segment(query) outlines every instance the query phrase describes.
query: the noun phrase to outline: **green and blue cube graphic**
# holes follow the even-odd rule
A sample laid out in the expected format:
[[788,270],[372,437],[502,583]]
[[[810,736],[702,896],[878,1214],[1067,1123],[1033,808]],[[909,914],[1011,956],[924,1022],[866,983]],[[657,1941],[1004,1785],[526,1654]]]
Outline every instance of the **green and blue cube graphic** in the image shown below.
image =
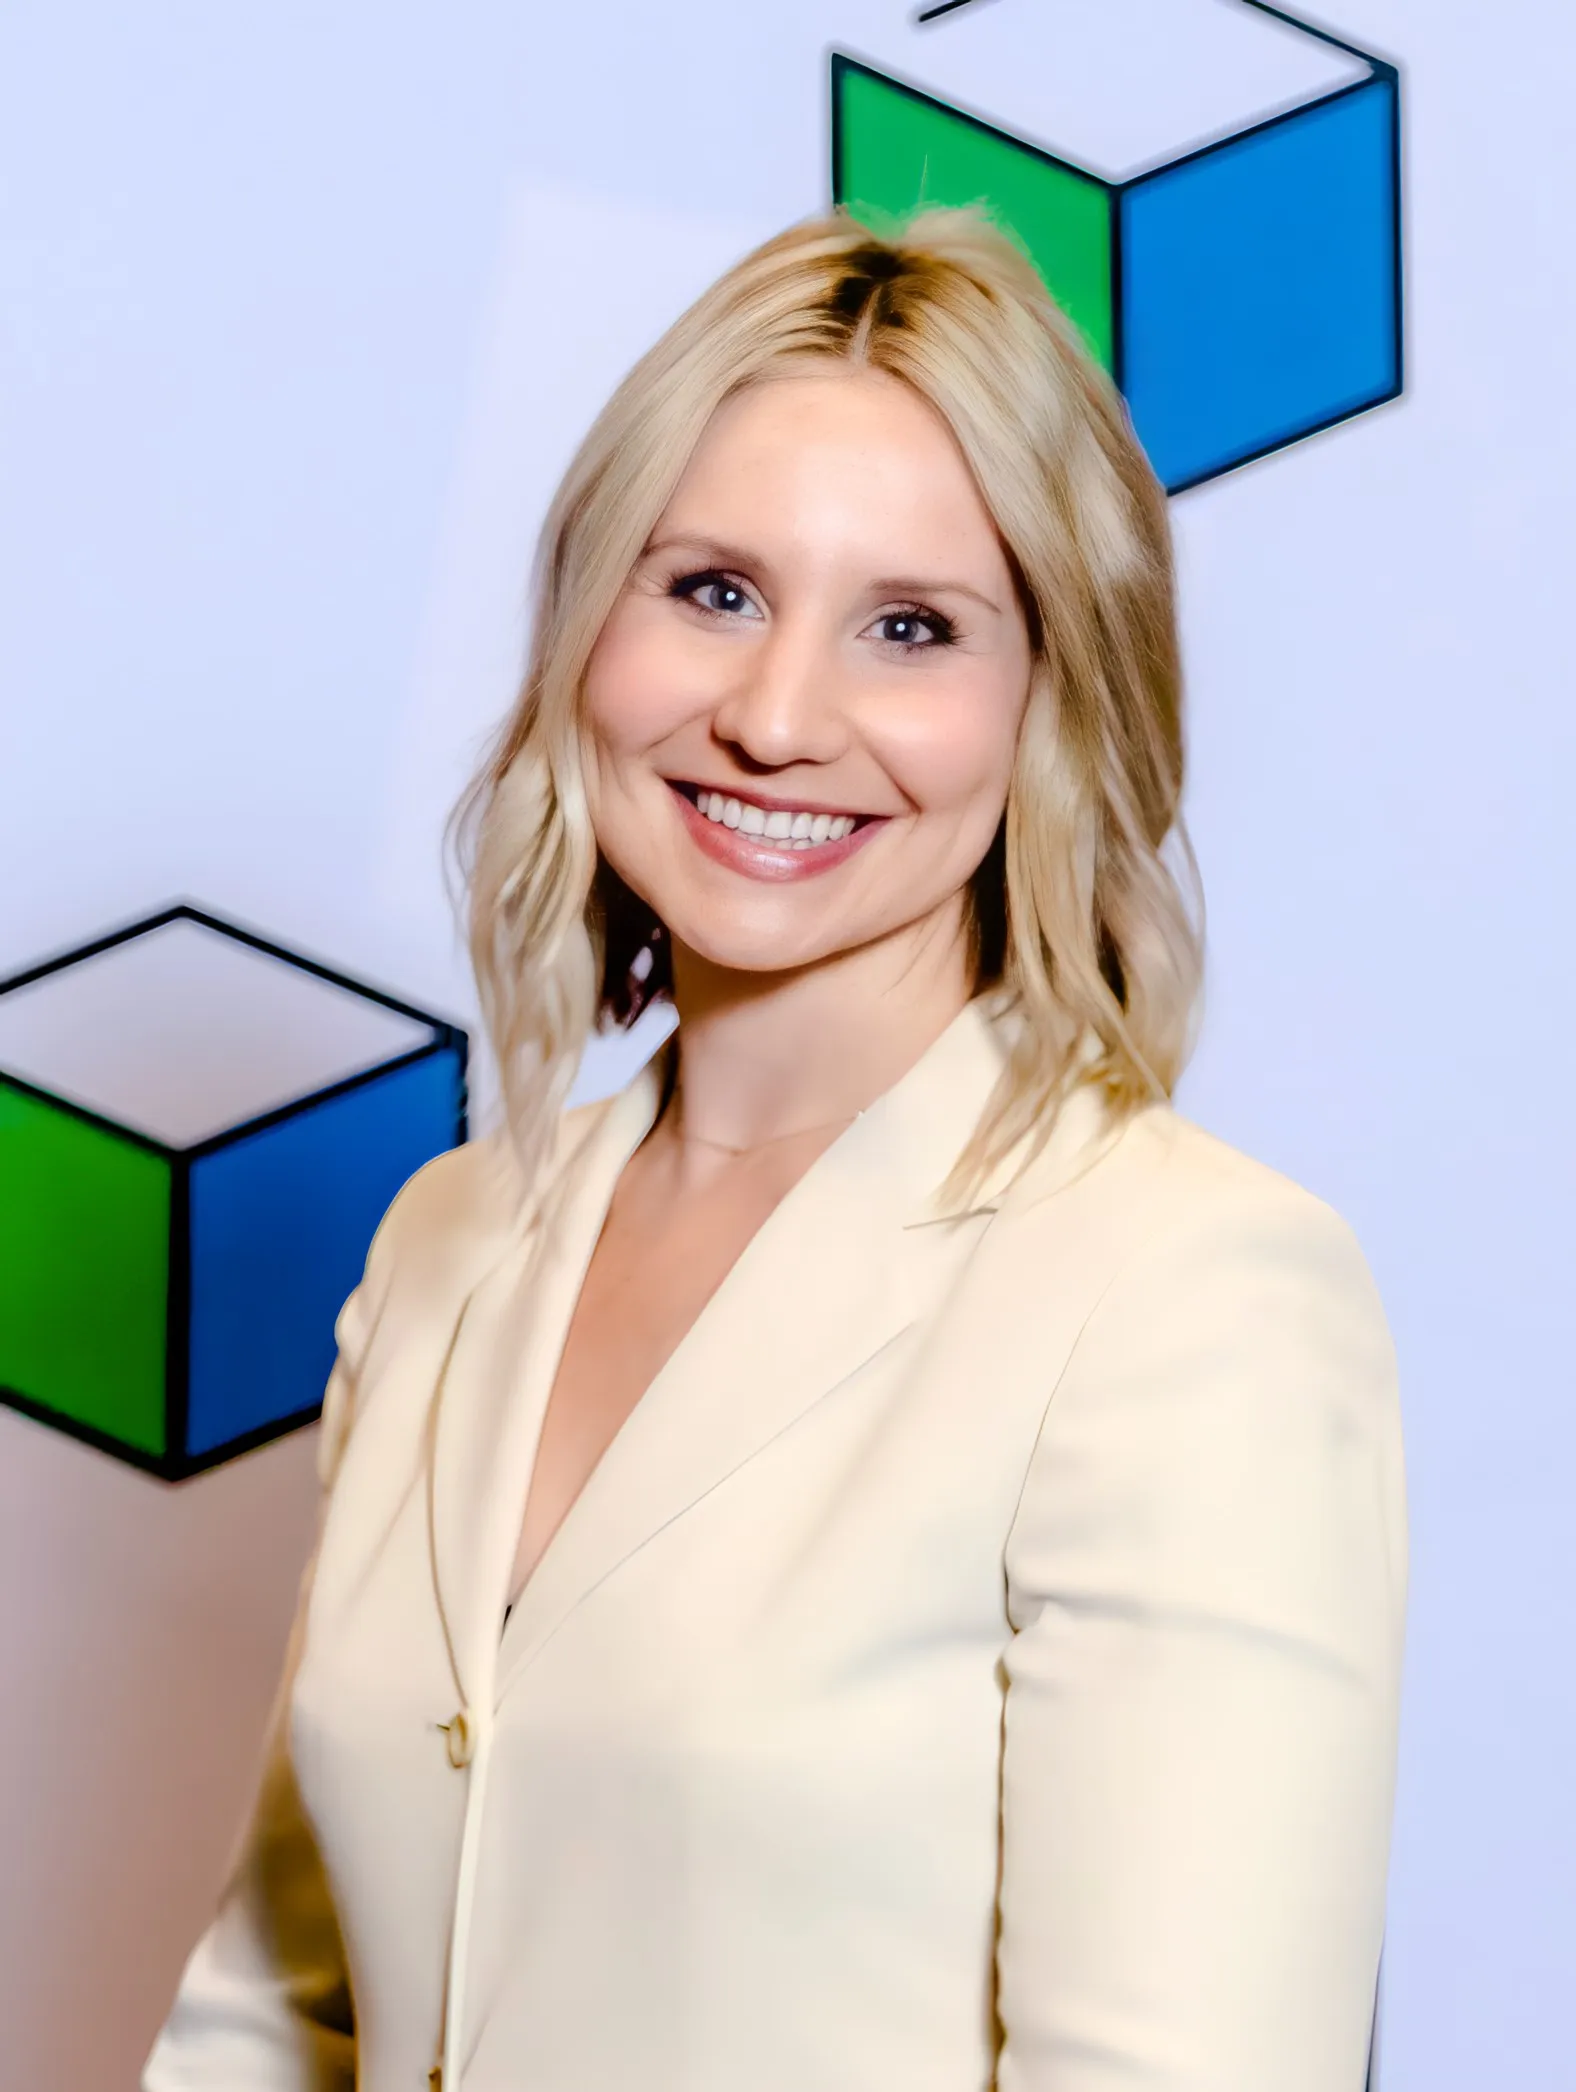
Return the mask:
[[333,1359],[335,1314],[359,1278],[374,1228],[399,1186],[427,1160],[465,1139],[467,1039],[458,1028],[184,904],[0,984],[0,1400],[168,1480],[190,1475],[315,1417]]
[[1137,434],[1163,484],[1177,493],[1397,395],[1403,386],[1398,81],[1396,67],[1255,0],[1055,0],[1043,6],[983,0],[906,19],[876,52],[831,54],[833,197],[877,227],[920,206],[984,204],[1019,240],[1124,395]]

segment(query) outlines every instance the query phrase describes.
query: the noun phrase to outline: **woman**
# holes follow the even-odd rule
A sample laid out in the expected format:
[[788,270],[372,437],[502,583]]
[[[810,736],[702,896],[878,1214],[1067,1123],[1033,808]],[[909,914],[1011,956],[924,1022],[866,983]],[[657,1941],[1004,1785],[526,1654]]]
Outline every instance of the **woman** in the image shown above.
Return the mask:
[[[1162,844],[1182,855],[1179,684],[1166,507],[1115,401],[1014,249],[972,216],[937,213],[884,242],[842,217],[801,226],[750,256],[683,317],[624,383],[579,452],[548,521],[525,692],[466,808],[473,955],[507,1096],[508,1131],[434,1162],[394,1202],[343,1317],[322,1432],[327,1511],[301,1605],[266,1784],[232,1883],[146,2071],[147,2092],[404,2092],[1106,2092],[1360,2092],[1382,1932],[1406,1571],[1402,1460],[1391,1344],[1361,1253],[1331,1210],[1170,1110],[1197,999],[1199,944]],[[584,1039],[662,992],[678,1005],[677,1038],[614,1100],[561,1111]]]

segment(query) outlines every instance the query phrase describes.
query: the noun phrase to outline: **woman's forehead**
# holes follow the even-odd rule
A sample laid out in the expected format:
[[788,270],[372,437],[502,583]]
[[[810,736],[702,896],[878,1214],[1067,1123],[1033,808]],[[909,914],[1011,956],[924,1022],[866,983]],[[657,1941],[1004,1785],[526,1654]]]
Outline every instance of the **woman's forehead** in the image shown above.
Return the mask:
[[778,543],[804,537],[877,539],[999,554],[994,526],[961,450],[943,418],[909,386],[883,373],[828,366],[828,371],[766,381],[735,394],[718,409],[697,445],[653,537],[692,531],[715,537],[764,536]]

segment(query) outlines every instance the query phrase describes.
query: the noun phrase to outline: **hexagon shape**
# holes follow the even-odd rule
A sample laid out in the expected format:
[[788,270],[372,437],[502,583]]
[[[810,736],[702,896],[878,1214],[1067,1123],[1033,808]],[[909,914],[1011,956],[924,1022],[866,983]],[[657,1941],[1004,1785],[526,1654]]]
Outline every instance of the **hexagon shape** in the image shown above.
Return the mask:
[[1394,66],[1255,0],[1062,0],[1043,16],[992,0],[928,11],[878,55],[831,54],[833,197],[877,227],[920,206],[983,203],[1016,235],[1125,397],[1137,433],[1167,490],[1178,493],[1397,395],[1403,385],[1398,74]]
[[181,1479],[315,1418],[333,1360],[335,1315],[357,1281],[376,1224],[399,1186],[428,1159],[466,1139],[466,1035],[455,1026],[184,904],[0,983],[0,1400],[166,1479]]

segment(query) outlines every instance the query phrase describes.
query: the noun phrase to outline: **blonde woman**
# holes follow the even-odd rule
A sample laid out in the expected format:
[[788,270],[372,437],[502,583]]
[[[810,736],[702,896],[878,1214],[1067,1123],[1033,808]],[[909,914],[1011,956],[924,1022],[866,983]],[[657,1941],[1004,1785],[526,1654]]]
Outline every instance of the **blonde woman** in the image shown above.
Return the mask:
[[[1166,507],[1116,401],[1014,248],[972,215],[934,214],[887,241],[840,217],[798,226],[734,268],[634,369],[584,442],[548,517],[524,692],[463,812],[474,959],[507,1101],[506,1127],[421,1171],[394,1202],[342,1318],[321,1443],[326,1500],[259,1806],[218,1917],[195,1952],[143,2082],[156,2092],[1063,2092],[1361,2092],[1383,1924],[1406,1577],[1403,1466],[1392,1352],[1376,1291],[1347,1225],[1314,1197],[1187,1123],[1168,1104],[1192,1037],[1201,953],[1188,893],[1177,641]],[[676,1037],[610,1102],[562,1109],[586,1038],[660,994],[677,1004]]]

